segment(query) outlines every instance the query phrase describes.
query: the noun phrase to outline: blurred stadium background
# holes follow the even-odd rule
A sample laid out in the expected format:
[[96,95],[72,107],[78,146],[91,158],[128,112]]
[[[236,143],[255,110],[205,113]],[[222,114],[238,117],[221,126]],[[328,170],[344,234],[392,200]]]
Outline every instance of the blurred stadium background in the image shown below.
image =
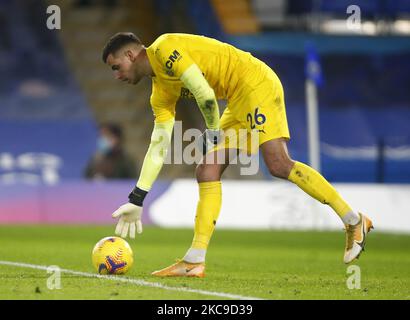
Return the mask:
[[[110,213],[124,202],[136,179],[91,181],[84,178],[84,168],[95,151],[99,124],[108,122],[120,125],[124,132],[125,147],[135,162],[141,164],[148,145],[154,119],[149,104],[151,85],[148,79],[135,87],[126,86],[114,80],[111,71],[101,62],[101,49],[109,37],[118,31],[133,31],[148,46],[162,33],[181,32],[205,35],[230,43],[251,53],[269,64],[279,76],[284,86],[289,125],[292,139],[289,146],[291,157],[308,163],[308,131],[305,88],[306,44],[312,43],[320,59],[323,82],[318,88],[321,173],[332,182],[355,208],[363,210],[373,217],[379,230],[410,232],[410,1],[406,0],[308,0],[304,1],[290,0],[152,0],[82,1],[0,0],[0,82],[0,223],[90,223],[113,224]],[[256,176],[241,176],[238,167],[232,167],[225,173],[224,201],[219,227],[275,229],[341,229],[340,221],[329,209],[314,203],[290,184],[272,179],[261,161],[261,169]],[[164,165],[160,178],[147,198],[144,222],[163,226],[192,227],[197,196],[194,175],[194,165]],[[202,117],[194,102],[181,100],[177,107],[177,119],[183,121],[183,127],[204,129]],[[46,25],[48,5],[58,5],[61,9],[61,30],[49,30]],[[361,13],[360,29],[347,28],[347,7],[352,4],[359,6]],[[260,199],[257,204],[239,204],[235,200],[243,194]]]

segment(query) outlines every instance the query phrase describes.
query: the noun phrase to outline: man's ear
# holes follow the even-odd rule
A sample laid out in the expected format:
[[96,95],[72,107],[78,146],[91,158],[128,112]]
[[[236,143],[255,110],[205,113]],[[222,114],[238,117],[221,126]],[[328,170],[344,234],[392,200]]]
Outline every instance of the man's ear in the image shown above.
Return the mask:
[[133,62],[136,60],[136,57],[133,51],[129,49],[124,51],[124,55],[129,58],[130,61]]

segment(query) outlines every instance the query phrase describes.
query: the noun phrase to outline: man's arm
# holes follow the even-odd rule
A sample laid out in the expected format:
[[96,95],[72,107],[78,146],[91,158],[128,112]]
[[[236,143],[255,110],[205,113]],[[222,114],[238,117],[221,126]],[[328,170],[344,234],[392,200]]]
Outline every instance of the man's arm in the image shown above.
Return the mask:
[[167,154],[168,147],[171,141],[172,133],[175,120],[171,119],[165,122],[156,122],[151,136],[151,142],[147,152],[145,156],[140,175],[139,179],[136,186],[141,189],[148,192],[157,178],[160,171],[166,158]]
[[184,84],[190,91],[194,96],[197,102],[199,108],[205,120],[207,128],[213,130],[219,130],[219,109],[217,101],[215,95],[214,91],[209,85],[198,66],[194,63],[183,72],[180,78]]
[[184,71],[180,78],[194,96],[205,120],[207,129],[201,136],[199,140],[199,146],[201,147],[203,155],[204,155],[220,142],[220,133],[219,118],[220,118],[218,105],[214,91],[209,85],[198,66],[194,63]]
[[117,235],[121,235],[121,237],[126,237],[129,231],[130,238],[135,238],[135,230],[138,233],[142,233],[142,226],[141,219],[143,202],[147,194],[156,180],[165,160],[171,139],[174,122],[174,117],[165,122],[156,122],[152,133],[150,145],[146,154],[138,181],[136,185],[129,195],[129,202],[123,205],[115,211],[112,215],[113,218],[119,218],[115,232]]

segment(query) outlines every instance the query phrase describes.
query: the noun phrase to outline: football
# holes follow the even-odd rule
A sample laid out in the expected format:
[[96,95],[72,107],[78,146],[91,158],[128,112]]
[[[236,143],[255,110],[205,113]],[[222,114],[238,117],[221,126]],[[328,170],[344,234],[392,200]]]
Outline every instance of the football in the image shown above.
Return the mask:
[[92,261],[94,266],[96,270],[99,274],[124,274],[132,267],[133,263],[133,253],[131,248],[129,244],[123,239],[119,237],[112,236],[110,237],[106,237],[100,240],[94,247],[92,253]]

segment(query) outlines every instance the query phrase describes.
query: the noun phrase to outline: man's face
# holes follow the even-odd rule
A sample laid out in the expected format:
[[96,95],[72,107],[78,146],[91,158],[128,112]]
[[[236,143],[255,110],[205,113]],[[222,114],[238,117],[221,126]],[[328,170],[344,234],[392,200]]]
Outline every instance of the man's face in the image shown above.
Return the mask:
[[115,55],[111,54],[107,57],[107,63],[111,68],[113,70],[115,79],[132,84],[136,84],[140,81],[143,76],[141,72],[138,67],[138,53],[132,50],[119,50]]

